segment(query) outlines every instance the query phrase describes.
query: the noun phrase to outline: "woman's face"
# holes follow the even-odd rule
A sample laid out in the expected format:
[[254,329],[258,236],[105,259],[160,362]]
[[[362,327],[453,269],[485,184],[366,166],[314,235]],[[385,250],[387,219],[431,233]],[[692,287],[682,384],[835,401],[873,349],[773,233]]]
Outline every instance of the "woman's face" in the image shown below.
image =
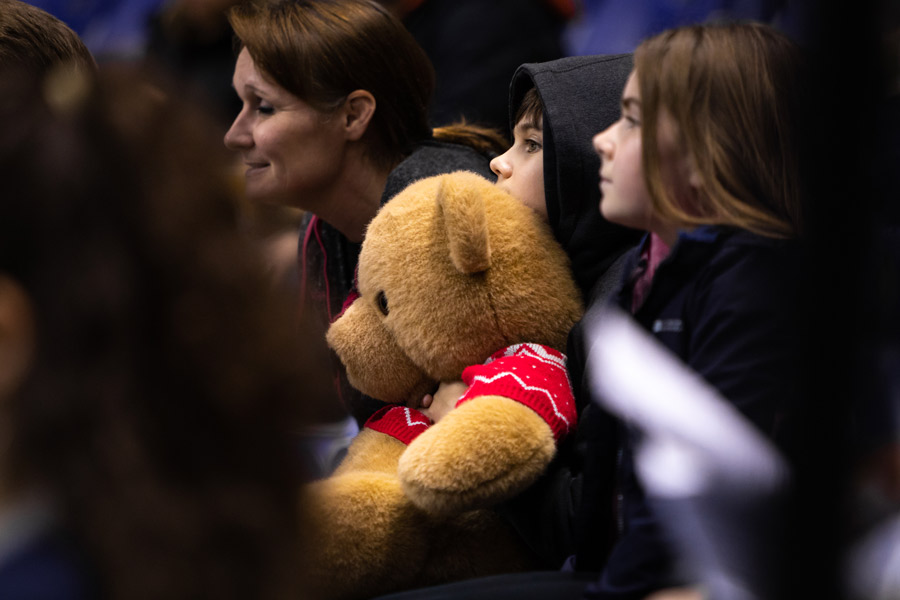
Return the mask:
[[514,143],[505,153],[492,159],[490,167],[497,176],[496,185],[538,213],[546,221],[548,217],[546,205],[543,172],[543,141],[542,128],[532,124],[523,118],[514,128]]
[[225,146],[240,153],[246,168],[246,195],[252,201],[294,206],[315,212],[318,204],[339,176],[345,141],[340,119],[315,109],[263,75],[258,69],[248,51],[244,48],[238,56],[233,77],[233,85],[244,106],[225,136]]

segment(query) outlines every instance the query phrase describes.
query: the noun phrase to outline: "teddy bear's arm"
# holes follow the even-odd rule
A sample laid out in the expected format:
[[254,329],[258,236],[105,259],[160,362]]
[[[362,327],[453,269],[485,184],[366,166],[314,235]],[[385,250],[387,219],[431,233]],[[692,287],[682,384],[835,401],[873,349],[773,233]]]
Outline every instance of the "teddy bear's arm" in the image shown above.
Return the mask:
[[553,458],[556,448],[553,432],[544,420],[531,409],[517,401],[499,396],[482,396],[459,406],[416,440],[399,459],[398,471],[405,491],[412,502],[430,514],[440,515],[453,514],[480,507],[489,507],[515,495],[533,483]]
[[556,442],[575,428],[576,413],[570,385],[565,370],[565,356],[551,349],[533,344],[520,344],[496,353],[486,364],[467,368],[463,373],[463,380],[470,386],[456,408],[412,443],[400,458],[398,472],[407,494],[415,504],[431,514],[450,514],[474,508],[491,506],[515,495],[534,482],[555,454]]

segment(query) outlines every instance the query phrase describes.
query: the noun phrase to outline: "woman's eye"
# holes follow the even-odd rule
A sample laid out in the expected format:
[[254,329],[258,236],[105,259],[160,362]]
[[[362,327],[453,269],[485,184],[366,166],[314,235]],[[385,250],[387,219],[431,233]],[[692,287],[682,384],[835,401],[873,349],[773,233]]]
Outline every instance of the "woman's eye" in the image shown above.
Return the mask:
[[258,113],[266,115],[270,115],[274,113],[274,107],[269,104],[264,102],[259,102],[256,109]]
[[542,150],[542,144],[534,140],[525,140],[526,151],[529,153],[533,153]]
[[386,297],[383,291],[379,292],[376,298],[376,303],[381,313],[386,316],[388,315],[389,311]]
[[626,115],[623,117],[629,127],[639,127],[640,125],[640,121],[636,118],[632,116]]

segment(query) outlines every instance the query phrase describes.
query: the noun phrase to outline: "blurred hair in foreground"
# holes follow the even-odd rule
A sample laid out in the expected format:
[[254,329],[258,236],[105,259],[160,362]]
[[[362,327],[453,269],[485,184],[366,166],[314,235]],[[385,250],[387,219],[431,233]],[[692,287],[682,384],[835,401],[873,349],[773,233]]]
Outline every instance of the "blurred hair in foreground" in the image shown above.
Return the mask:
[[84,551],[107,598],[297,598],[296,566],[302,552],[297,524],[299,461],[289,443],[290,429],[314,419],[322,369],[302,346],[304,331],[291,305],[272,289],[255,250],[238,232],[227,158],[214,125],[199,110],[180,101],[164,83],[144,73],[111,70],[101,74],[56,70],[39,80],[0,76],[0,177],[5,187],[0,202],[0,277],[25,291],[35,323],[34,351],[23,379],[0,404],[3,420],[0,489],[6,492],[40,491],[51,498],[61,524]]

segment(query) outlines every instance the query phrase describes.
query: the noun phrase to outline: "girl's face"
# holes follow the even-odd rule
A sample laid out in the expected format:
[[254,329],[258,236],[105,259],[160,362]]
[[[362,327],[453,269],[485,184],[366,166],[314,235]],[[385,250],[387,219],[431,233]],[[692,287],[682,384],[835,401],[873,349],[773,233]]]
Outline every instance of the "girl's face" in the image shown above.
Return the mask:
[[543,170],[543,140],[542,127],[533,125],[527,117],[519,121],[513,130],[514,143],[505,153],[494,158],[489,165],[498,178],[496,185],[539,214],[546,221],[548,217],[545,198]]
[[246,168],[246,194],[251,201],[288,205],[315,211],[318,198],[337,180],[345,143],[340,120],[313,108],[283,88],[261,74],[247,50],[243,49],[238,56],[233,77],[233,85],[244,106],[224,138],[226,148],[240,152]]
[[[601,159],[600,178],[601,201],[599,210],[608,221],[633,228],[655,232],[670,245],[676,240],[678,225],[662,221],[654,210],[651,198],[646,186],[643,169],[641,130],[641,99],[635,70],[631,72],[624,89],[622,99],[622,112],[619,120],[593,138],[593,147]],[[659,139],[662,161],[680,161],[674,150],[675,123],[664,112],[659,119]],[[671,170],[662,165],[664,173]]]

